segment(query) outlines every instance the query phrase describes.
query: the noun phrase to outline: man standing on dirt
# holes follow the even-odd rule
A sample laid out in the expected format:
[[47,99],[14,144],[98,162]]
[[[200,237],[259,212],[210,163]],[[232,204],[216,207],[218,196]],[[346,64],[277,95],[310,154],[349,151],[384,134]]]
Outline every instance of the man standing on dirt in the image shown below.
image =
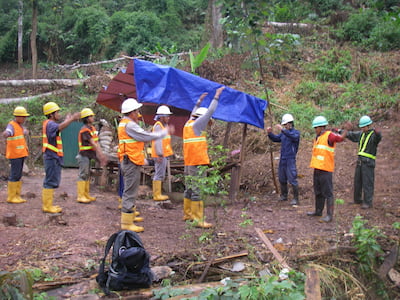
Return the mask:
[[322,116],[318,116],[312,121],[312,126],[315,130],[316,135],[313,146],[310,167],[314,169],[313,182],[315,197],[315,211],[306,213],[309,216],[322,216],[326,200],[327,206],[327,214],[324,218],[320,218],[320,222],[331,222],[333,218],[334,209],[333,186],[333,182],[332,178],[334,169],[334,154],[336,143],[343,141],[347,133],[347,126],[340,135],[326,129],[328,122],[326,118]]
[[209,228],[214,226],[210,223],[205,222],[204,217],[204,203],[200,196],[200,190],[196,183],[190,178],[200,176],[199,171],[200,171],[199,166],[209,164],[208,148],[206,136],[204,131],[218,105],[218,101],[221,94],[225,87],[223,86],[216,90],[215,95],[208,108],[199,106],[208,93],[203,93],[200,97],[192,111],[190,119],[186,123],[183,130],[183,148],[185,175],[184,208],[184,215],[183,220],[193,220],[196,227],[205,228]]
[[118,149],[124,183],[124,189],[122,197],[121,222],[121,229],[126,230],[130,230],[136,232],[140,232],[145,231],[143,227],[134,225],[134,221],[137,221],[135,217],[136,208],[135,207],[135,199],[137,196],[140,180],[141,166],[149,164],[145,158],[144,151],[144,142],[148,142],[156,139],[160,139],[170,134],[174,133],[174,128],[168,125],[162,130],[150,133],[141,128],[139,124],[139,108],[143,105],[132,98],[128,98],[122,103],[121,112],[124,116],[120,122],[118,127],[119,149]]
[[[365,115],[360,118],[359,123],[360,131],[349,131],[346,137],[353,142],[358,143],[358,156],[354,178],[354,204],[362,204],[361,209],[368,209],[373,206],[374,182],[374,175],[376,154],[378,145],[382,138],[381,132],[372,127],[372,121],[370,117]],[[362,193],[364,193],[364,198],[362,198]]]
[[24,136],[29,131],[22,126],[26,119],[30,115],[24,107],[18,105],[14,110],[13,115],[15,116],[14,120],[10,121],[3,133],[3,137],[6,138],[6,157],[10,162],[10,173],[8,181],[8,193],[7,202],[17,204],[26,202],[26,200],[21,197],[21,190],[22,184],[21,180],[24,162],[26,157],[29,155],[27,144]]
[[76,157],[79,167],[79,171],[77,185],[77,202],[82,203],[89,203],[97,199],[94,197],[90,196],[90,183],[89,179],[90,173],[90,160],[95,159],[99,160],[101,166],[105,166],[107,163],[107,157],[103,153],[98,143],[98,136],[96,128],[93,126],[95,113],[89,108],[83,108],[80,114],[81,119],[84,124],[78,134],[78,140],[79,152]]
[[[169,198],[167,195],[162,195],[162,182],[165,177],[166,169],[169,157],[173,155],[173,151],[171,145],[171,136],[167,135],[162,139],[158,139],[151,142],[152,150],[151,157],[154,158],[154,162],[155,170],[152,184],[153,186],[153,201],[163,201]],[[168,106],[162,105],[156,110],[156,115],[154,119],[156,122],[153,127],[153,132],[157,132],[162,130],[168,125],[170,117],[172,114]]]
[[42,211],[48,213],[60,213],[63,209],[58,206],[53,206],[54,189],[59,187],[61,179],[61,170],[63,162],[63,150],[61,136],[61,131],[63,130],[74,121],[80,119],[80,112],[77,112],[72,115],[68,114],[62,123],[57,123],[61,117],[59,112],[60,108],[55,102],[48,102],[43,107],[43,112],[47,119],[43,123],[42,129],[43,135],[43,155],[45,171],[45,178],[43,183],[42,196]]
[[298,183],[297,178],[296,157],[299,146],[300,138],[300,132],[294,128],[294,117],[290,114],[284,114],[282,118],[281,124],[277,124],[276,126],[280,132],[278,135],[272,134],[272,128],[268,127],[266,131],[270,140],[281,143],[280,158],[278,172],[281,192],[279,201],[287,201],[288,197],[288,189],[287,182],[291,184],[293,192],[293,200],[291,201],[291,205],[299,205],[298,194]]

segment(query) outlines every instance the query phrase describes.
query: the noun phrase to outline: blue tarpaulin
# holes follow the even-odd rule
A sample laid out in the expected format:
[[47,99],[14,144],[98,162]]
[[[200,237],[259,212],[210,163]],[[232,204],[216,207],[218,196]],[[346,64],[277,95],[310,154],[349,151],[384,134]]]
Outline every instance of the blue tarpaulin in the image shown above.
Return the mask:
[[[175,68],[163,65],[156,64],[146,61],[134,59],[134,78],[136,86],[137,99],[141,102],[147,102],[159,104],[164,104],[191,111],[202,93],[208,92],[207,96],[203,101],[201,106],[208,107],[217,89],[223,85]],[[218,106],[212,117],[227,122],[233,122],[246,123],[260,128],[264,128],[264,112],[267,106],[267,101],[234,89],[226,87],[220,97]]]

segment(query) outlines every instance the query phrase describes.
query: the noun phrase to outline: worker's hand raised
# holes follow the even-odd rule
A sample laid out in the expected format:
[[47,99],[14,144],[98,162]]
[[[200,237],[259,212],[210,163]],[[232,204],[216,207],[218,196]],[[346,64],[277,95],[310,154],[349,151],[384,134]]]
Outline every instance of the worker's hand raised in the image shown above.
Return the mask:
[[219,99],[220,95],[225,88],[225,86],[221,86],[223,87],[218,88],[216,91],[215,97],[213,98]]
[[196,104],[196,106],[199,106],[204,99],[208,94],[207,92],[206,92],[202,94],[199,98]]
[[278,123],[275,127],[280,131],[281,131],[283,127],[279,124]]
[[265,130],[268,134],[271,133],[272,133],[272,128],[270,127],[266,128]]

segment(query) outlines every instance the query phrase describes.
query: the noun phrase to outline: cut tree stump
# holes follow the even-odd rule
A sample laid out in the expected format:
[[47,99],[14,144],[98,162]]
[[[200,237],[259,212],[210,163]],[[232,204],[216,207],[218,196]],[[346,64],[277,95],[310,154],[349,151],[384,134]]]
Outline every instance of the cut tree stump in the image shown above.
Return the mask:
[[17,225],[17,221],[16,214],[14,213],[6,213],[5,215],[4,213],[3,219],[3,223],[7,226],[15,226]]

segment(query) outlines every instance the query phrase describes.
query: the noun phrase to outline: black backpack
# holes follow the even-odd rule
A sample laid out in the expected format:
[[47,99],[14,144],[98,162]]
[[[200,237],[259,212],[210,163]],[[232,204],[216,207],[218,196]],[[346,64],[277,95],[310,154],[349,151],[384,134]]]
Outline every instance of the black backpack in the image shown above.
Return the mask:
[[[139,288],[146,288],[150,287],[154,277],[150,267],[150,256],[144,248],[140,238],[135,232],[127,230],[121,230],[110,237],[106,244],[104,256],[100,262],[99,271],[96,280],[103,290],[108,296],[111,290],[125,290]],[[105,271],[105,263],[108,253],[113,245],[112,258],[111,263]]]

